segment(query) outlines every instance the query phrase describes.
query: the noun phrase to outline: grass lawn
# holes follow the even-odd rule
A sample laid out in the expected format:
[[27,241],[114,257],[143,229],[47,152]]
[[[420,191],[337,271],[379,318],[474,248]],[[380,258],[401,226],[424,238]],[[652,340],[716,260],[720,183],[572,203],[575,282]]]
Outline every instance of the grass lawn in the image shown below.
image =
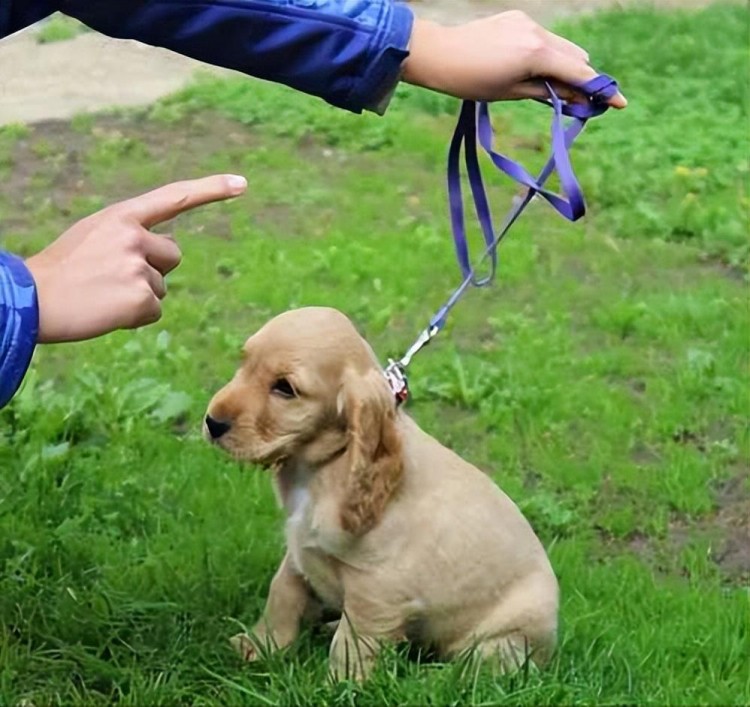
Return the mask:
[[[459,279],[448,228],[444,183],[445,156],[457,103],[402,89],[387,118],[350,116],[278,87],[242,80],[205,80],[147,110],[0,130],[2,247],[31,254],[78,218],[118,198],[179,178],[223,171],[247,174],[251,184],[247,198],[187,215],[174,225],[186,262],[170,279],[169,307],[158,326],[85,344],[40,350],[24,391],[0,416],[0,705],[33,704],[562,704],[747,704],[750,700],[748,621],[750,437],[748,433],[748,8],[719,4],[697,14],[632,11],[594,16],[563,28],[590,49],[595,64],[620,80],[632,104],[629,110],[593,121],[575,148],[574,162],[588,200],[589,216],[569,225],[543,204],[534,203],[503,246],[498,285],[469,294],[442,337],[413,363],[411,413],[429,432],[489,473],[521,505],[548,549],[562,586],[561,649],[547,672],[499,679],[469,664],[423,663],[399,648],[385,654],[372,681],[363,687],[326,682],[327,638],[307,633],[291,650],[249,667],[239,664],[225,639],[256,619],[283,549],[283,522],[266,475],[237,465],[199,439],[200,420],[211,394],[233,373],[244,338],[274,314],[294,306],[325,303],[353,317],[383,359],[401,353]],[[494,118],[502,146],[534,167],[544,160],[549,114],[537,104],[495,107]],[[501,216],[514,191],[506,180],[490,178],[493,203]]]
[[89,31],[87,27],[76,20],[61,14],[57,13],[51,17],[40,25],[36,35],[37,42],[41,44],[45,44],[69,40],[74,38],[83,32]]

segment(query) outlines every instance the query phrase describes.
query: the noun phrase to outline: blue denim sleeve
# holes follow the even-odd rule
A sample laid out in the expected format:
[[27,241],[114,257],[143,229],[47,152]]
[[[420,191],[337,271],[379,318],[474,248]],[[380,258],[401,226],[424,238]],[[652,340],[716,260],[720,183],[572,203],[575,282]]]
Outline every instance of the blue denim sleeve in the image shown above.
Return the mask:
[[28,269],[21,259],[0,251],[0,408],[4,407],[16,393],[28,369],[37,342],[39,318],[38,305],[35,283]]
[[412,11],[405,5],[391,0],[56,0],[60,10],[108,36],[138,40],[147,44],[163,47],[204,62],[232,69],[263,79],[284,84],[350,111],[379,110],[399,80],[402,63],[407,56],[413,21]]
[[0,0],[0,38],[10,35],[42,19],[51,14],[57,9],[55,0]]

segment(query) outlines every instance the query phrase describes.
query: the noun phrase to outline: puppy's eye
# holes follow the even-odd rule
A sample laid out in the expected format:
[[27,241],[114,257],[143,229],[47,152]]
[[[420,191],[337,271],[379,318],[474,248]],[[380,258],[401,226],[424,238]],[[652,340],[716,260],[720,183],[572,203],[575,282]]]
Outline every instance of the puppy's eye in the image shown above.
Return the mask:
[[287,378],[278,378],[273,384],[271,390],[272,393],[286,399],[297,398],[297,393]]

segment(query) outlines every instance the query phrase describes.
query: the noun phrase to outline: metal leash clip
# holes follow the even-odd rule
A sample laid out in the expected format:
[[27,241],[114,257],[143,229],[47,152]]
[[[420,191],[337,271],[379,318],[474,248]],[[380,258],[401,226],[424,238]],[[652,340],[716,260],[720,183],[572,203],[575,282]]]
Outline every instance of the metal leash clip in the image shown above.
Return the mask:
[[405,371],[400,362],[390,359],[384,373],[387,381],[395,397],[397,406],[405,402],[409,398],[408,380]]
[[396,400],[397,406],[405,402],[409,398],[408,379],[406,372],[406,368],[412,360],[413,356],[430,343],[433,338],[439,333],[439,327],[432,325],[423,331],[404,356],[399,360],[389,359],[388,364],[384,372],[386,379],[390,386]]

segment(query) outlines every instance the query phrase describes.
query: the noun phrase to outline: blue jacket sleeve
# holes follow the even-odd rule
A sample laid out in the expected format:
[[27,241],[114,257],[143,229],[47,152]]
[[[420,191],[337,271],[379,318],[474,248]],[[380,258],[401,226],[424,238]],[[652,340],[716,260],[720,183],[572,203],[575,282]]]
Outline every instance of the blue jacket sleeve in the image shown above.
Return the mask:
[[403,60],[407,57],[413,21],[412,11],[405,5],[391,0],[57,0],[59,9],[104,34],[118,38],[135,39],[147,44],[163,47],[193,58],[282,84],[324,99],[335,106],[359,113],[364,109],[379,111],[398,81]]
[[42,19],[51,14],[57,9],[55,0],[30,0],[26,1],[20,0],[0,0],[0,38],[10,35]]
[[39,317],[36,289],[32,276],[21,259],[0,251],[0,408],[4,407],[16,393],[28,369],[37,341]]

